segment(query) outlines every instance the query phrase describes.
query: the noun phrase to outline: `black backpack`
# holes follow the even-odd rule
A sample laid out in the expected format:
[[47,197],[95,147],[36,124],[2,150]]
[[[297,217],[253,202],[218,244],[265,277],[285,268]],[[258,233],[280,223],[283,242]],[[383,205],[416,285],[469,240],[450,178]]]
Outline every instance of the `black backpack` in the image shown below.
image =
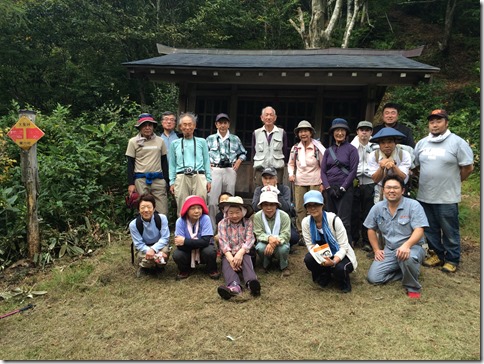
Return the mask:
[[[141,236],[143,235],[144,229],[143,223],[142,220],[141,215],[138,215],[136,219],[136,225],[137,229]],[[155,212],[154,215],[154,219],[156,226],[158,230],[161,230],[161,218],[157,212]],[[133,266],[134,264],[134,244],[132,241],[131,246],[131,259]]]

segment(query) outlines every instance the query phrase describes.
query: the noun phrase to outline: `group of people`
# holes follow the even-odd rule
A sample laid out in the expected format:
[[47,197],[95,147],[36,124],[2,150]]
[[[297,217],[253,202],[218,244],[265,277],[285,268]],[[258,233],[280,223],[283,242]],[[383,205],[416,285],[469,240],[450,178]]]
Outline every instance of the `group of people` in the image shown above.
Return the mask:
[[[467,142],[449,130],[449,118],[445,109],[434,110],[428,117],[429,135],[415,144],[411,130],[398,121],[398,105],[390,103],[383,107],[383,124],[375,127],[368,121],[358,122],[355,139],[349,141],[350,127],[345,119],[335,118],[329,127],[330,145],[326,148],[314,137],[316,132],[310,122],[302,120],[294,130],[297,141],[290,149],[284,128],[275,125],[277,118],[274,108],[267,106],[261,112],[262,127],[253,132],[252,139],[255,192],[251,205],[234,194],[238,168],[247,158],[247,152],[239,138],[230,132],[230,117],[223,112],[215,117],[216,133],[204,139],[194,136],[197,118],[193,113],[183,113],[178,117],[179,136],[175,131],[176,115],[170,112],[163,113],[163,133],[159,137],[154,131],[157,123],[151,114],[141,114],[136,123],[139,133],[129,140],[126,153],[128,160],[128,194],[139,193],[139,216],[130,223],[130,230],[139,261],[138,276],[164,268],[169,258],[171,250],[167,216],[169,191],[174,197],[178,217],[175,225],[173,258],[178,268],[177,279],[186,279],[198,264],[204,264],[211,279],[220,278],[217,261],[219,255],[225,284],[217,288],[219,294],[224,300],[241,294],[245,287],[254,296],[260,295],[261,287],[254,269],[257,257],[266,273],[275,265],[283,276],[289,276],[289,254],[293,245],[305,245],[308,251],[303,260],[314,282],[325,288],[333,279],[342,292],[351,292],[350,273],[356,269],[357,261],[354,248],[360,245],[373,259],[366,279],[376,285],[400,278],[409,298],[420,298],[421,285],[418,280],[421,265],[440,268],[447,273],[456,272],[460,259],[460,245],[458,205],[461,199],[461,184],[473,171],[473,153]],[[419,177],[417,199],[408,197],[412,173]],[[282,184],[286,169],[290,186]],[[426,238],[430,250],[428,256],[423,247]]]

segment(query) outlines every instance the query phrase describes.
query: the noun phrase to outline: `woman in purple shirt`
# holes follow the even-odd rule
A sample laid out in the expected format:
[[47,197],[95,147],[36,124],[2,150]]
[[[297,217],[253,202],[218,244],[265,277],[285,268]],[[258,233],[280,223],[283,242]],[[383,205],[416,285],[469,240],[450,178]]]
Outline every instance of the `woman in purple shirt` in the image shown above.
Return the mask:
[[357,169],[359,158],[357,149],[347,141],[350,130],[347,121],[341,118],[337,118],[332,121],[332,125],[329,130],[329,134],[333,137],[334,143],[324,152],[321,168],[321,177],[326,195],[327,205],[327,210],[336,214],[340,217],[347,231],[348,237],[348,241],[351,241],[351,215],[353,196],[353,182],[356,177]]

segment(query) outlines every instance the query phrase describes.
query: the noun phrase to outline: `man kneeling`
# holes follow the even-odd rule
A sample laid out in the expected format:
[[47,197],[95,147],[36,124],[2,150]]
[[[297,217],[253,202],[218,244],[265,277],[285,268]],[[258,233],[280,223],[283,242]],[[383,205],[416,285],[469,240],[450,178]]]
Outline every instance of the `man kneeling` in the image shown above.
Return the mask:
[[[385,176],[382,183],[385,200],[379,202],[373,206],[363,225],[368,228],[368,237],[373,250],[375,258],[370,267],[367,278],[371,284],[380,284],[395,280],[401,280],[410,298],[420,298],[421,285],[418,281],[421,265],[425,256],[425,252],[422,246],[424,242],[424,228],[429,226],[426,216],[422,207],[417,201],[404,197],[404,182],[399,176]],[[384,243],[384,247],[379,246],[377,234],[377,229],[382,236]]]

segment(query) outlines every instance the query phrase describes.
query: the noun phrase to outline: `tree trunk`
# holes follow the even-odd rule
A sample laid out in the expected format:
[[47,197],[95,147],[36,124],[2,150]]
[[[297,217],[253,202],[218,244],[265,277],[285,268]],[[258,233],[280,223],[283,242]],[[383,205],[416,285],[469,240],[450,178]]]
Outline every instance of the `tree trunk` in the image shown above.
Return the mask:
[[351,10],[352,1],[348,0],[348,8],[347,21],[345,31],[341,48],[348,48],[348,46],[352,31],[356,22],[356,20],[359,14],[362,5],[359,0],[354,0],[353,14],[352,12],[351,14],[352,8]]
[[457,2],[457,0],[448,0],[447,3],[445,18],[444,31],[443,39],[441,43],[439,43],[439,48],[443,53],[447,50],[450,38],[453,22],[455,10]]

